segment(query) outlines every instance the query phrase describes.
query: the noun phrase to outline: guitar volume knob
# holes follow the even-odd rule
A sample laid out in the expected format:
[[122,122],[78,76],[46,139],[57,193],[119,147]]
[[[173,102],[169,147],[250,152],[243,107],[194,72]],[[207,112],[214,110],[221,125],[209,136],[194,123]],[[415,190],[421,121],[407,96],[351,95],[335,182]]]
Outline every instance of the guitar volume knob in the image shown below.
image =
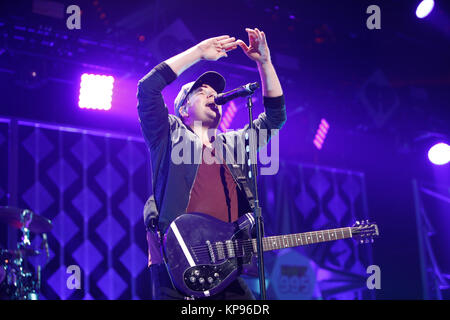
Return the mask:
[[205,282],[204,278],[200,277],[202,278],[199,278],[199,283],[202,284]]
[[196,280],[197,279],[193,276],[192,277],[191,275],[190,280],[193,284]]

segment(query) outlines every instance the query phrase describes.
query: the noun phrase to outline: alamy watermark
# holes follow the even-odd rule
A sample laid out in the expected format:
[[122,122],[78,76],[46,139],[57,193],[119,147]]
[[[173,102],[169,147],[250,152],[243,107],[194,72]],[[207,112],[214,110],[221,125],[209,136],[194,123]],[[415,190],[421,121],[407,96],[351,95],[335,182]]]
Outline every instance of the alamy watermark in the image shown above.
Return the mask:
[[367,18],[366,23],[366,25],[369,30],[380,29],[381,29],[381,10],[379,6],[375,5],[371,5],[367,8],[366,13],[368,14],[372,14]]
[[[172,133],[172,141],[173,145],[171,153],[171,160],[175,165],[186,164],[201,164],[202,162],[208,164],[236,164],[249,166],[258,162],[263,165],[260,169],[260,175],[275,175],[279,169],[279,140],[278,133],[279,129],[257,129],[238,130],[225,135],[226,142],[220,138],[216,138],[212,143],[212,148],[207,148],[202,152],[202,146],[194,143],[186,136],[190,133],[184,128],[179,128]],[[214,129],[208,129],[208,137],[212,137],[215,131]],[[255,147],[251,149],[251,141],[257,142],[258,152]],[[194,128],[201,125],[201,121],[194,121]],[[268,145],[269,140],[271,141],[270,146],[270,156]],[[226,132],[230,133],[232,130]]]
[[72,290],[77,289],[81,289],[81,270],[79,266],[77,265],[71,265],[67,267],[66,272],[69,275],[66,281],[66,285],[68,289]]
[[367,267],[366,272],[366,273],[371,275],[367,278],[366,283],[367,288],[371,290],[376,289],[381,289],[381,270],[379,266],[377,265],[371,265]]
[[66,12],[66,13],[71,15],[66,19],[66,25],[69,30],[72,30],[77,29],[77,30],[81,29],[81,10],[79,6],[77,5],[71,5],[67,7]]

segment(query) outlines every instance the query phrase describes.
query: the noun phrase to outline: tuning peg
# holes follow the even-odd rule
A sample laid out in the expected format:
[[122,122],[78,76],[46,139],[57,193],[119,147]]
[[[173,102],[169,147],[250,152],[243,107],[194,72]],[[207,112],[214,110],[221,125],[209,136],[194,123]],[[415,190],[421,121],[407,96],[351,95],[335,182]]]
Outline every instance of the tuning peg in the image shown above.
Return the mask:
[[360,244],[363,244],[364,242],[364,240],[362,238],[360,241]]
[[358,226],[360,225],[360,222],[358,220],[354,223]]
[[372,237],[371,239],[371,243],[374,243],[374,239]]

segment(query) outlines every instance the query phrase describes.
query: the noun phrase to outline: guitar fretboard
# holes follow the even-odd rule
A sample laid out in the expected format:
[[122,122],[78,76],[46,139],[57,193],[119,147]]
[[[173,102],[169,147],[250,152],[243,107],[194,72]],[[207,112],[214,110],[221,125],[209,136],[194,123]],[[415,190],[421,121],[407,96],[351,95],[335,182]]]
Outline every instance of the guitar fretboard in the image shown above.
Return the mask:
[[[280,249],[300,246],[313,244],[321,242],[333,241],[352,237],[352,228],[348,227],[342,228],[325,230],[277,236],[263,237],[263,250],[268,251]],[[199,257],[206,254],[210,256],[212,262],[218,260],[220,261],[227,258],[242,257],[248,252],[257,253],[257,244],[256,239],[238,240],[228,240],[224,242],[218,242],[212,243],[207,240],[206,245],[190,247],[196,257]]]
[[[336,240],[348,238],[352,237],[351,227],[347,227],[345,228],[332,229],[326,230],[309,232],[277,236],[264,237],[262,241],[263,245],[264,251],[268,251],[280,249],[285,248],[294,247]],[[256,239],[252,239],[254,252],[256,252]]]

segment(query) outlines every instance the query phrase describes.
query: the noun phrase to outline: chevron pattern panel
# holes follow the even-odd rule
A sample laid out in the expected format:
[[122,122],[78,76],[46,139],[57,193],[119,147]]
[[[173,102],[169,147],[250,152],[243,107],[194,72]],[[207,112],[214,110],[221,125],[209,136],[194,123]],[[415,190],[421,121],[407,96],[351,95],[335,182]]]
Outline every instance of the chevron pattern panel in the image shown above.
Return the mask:
[[[355,221],[369,219],[366,205],[364,176],[361,172],[293,163],[281,163],[278,174],[271,176],[261,176],[259,183],[266,236],[295,233],[352,226]],[[274,299],[371,299],[375,298],[373,290],[367,289],[366,281],[369,276],[366,272],[367,267],[372,264],[372,254],[370,245],[360,245],[352,239],[333,241],[291,249],[286,249],[265,254],[268,285],[268,297]],[[254,285],[255,291],[259,291],[259,287]]]
[[[50,219],[54,226],[49,236],[49,257],[31,258],[32,265],[43,265],[41,298],[50,299],[145,299],[150,297],[150,282],[149,273],[146,267],[147,260],[146,253],[147,247],[142,213],[144,204],[151,191],[150,171],[146,147],[143,140],[123,136],[113,136],[106,133],[47,126],[36,123],[19,122],[18,131],[18,158],[19,163],[18,206],[31,209],[36,213]],[[69,275],[66,268],[73,265],[81,269],[81,289],[69,289],[67,282]],[[40,237],[36,236],[33,241],[39,245]]]

